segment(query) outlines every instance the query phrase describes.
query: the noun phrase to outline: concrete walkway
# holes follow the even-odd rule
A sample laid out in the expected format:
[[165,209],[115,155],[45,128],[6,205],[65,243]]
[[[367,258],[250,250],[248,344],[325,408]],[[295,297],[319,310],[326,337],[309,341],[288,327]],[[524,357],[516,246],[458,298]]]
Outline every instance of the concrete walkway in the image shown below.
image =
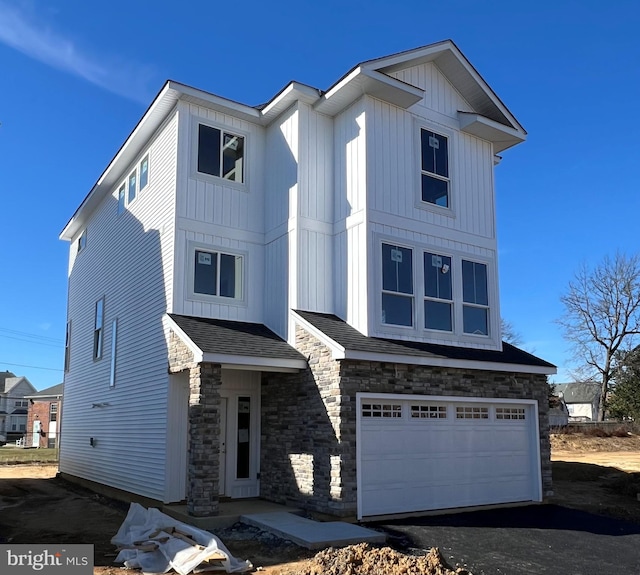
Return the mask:
[[240,521],[273,533],[308,549],[319,549],[331,546],[338,547],[362,542],[377,543],[384,543],[387,535],[376,531],[344,522],[319,522],[285,512],[247,514],[240,517]]

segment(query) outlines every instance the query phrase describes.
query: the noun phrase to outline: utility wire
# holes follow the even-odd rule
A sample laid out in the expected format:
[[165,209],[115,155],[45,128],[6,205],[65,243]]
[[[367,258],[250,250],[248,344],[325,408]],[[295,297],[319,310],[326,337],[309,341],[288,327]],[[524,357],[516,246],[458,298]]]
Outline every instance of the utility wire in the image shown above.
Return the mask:
[[[63,369],[59,369],[47,367],[45,367],[30,365],[21,364],[8,362],[0,360],[0,364],[3,364],[15,366],[31,368],[36,369],[47,370],[52,371],[63,372],[64,370]],[[16,376],[19,377],[21,376]]]
[[44,341],[36,341],[13,336],[7,335],[0,333],[0,337],[22,342],[34,345],[39,345],[57,348],[60,349],[63,347],[63,343],[51,343]]
[[47,336],[14,330],[6,328],[0,328],[0,331],[10,333],[15,335],[24,336],[35,339],[39,339],[45,341],[47,341],[60,344],[64,342],[60,339]]

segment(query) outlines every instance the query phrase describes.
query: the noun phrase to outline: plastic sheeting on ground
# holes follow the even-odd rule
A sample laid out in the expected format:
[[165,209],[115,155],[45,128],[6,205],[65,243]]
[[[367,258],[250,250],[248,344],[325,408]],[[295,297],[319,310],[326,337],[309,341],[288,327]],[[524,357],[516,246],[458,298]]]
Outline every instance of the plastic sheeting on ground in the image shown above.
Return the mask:
[[[110,541],[117,547],[131,547],[135,544],[152,539],[158,549],[150,551],[143,551],[139,549],[122,549],[114,561],[123,564],[129,568],[140,568],[146,574],[165,573],[173,569],[181,575],[187,575],[214,553],[221,552],[227,558],[220,560],[221,570],[231,573],[239,573],[251,570],[254,566],[248,561],[242,561],[234,558],[221,541],[210,533],[179,521],[153,508],[146,509],[137,503],[131,503],[128,513],[118,532]],[[200,547],[191,544],[162,530],[170,530],[175,528],[195,541]]]

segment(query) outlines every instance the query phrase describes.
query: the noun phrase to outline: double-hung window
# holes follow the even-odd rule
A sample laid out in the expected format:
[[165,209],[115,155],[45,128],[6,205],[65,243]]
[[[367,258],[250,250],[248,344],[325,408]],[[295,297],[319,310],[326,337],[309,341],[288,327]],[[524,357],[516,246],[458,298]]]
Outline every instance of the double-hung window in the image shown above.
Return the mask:
[[217,296],[236,299],[242,299],[243,281],[243,257],[238,255],[196,249],[195,254],[193,286],[194,293],[211,296]]
[[404,247],[382,243],[382,324],[406,326],[413,326],[413,273],[412,250]]
[[127,203],[129,204],[135,200],[137,192],[137,170],[135,170],[128,176],[128,194]]
[[421,195],[422,201],[446,208],[450,208],[450,189],[448,142],[447,137],[426,129],[421,129]]
[[462,260],[463,302],[463,331],[468,334],[485,335],[489,335],[489,321],[488,317],[489,313],[487,279],[487,265],[482,263],[474,262],[466,260]]
[[149,158],[147,154],[140,163],[139,167],[140,171],[139,190],[142,191],[146,187],[148,183],[149,171]]
[[96,302],[95,308],[94,329],[93,354],[94,360],[102,359],[104,330],[104,297]]
[[424,257],[424,312],[425,328],[453,332],[453,317],[452,310],[453,306],[451,257],[425,252]]
[[216,128],[202,124],[198,124],[198,142],[197,171],[206,174],[241,183],[244,181],[243,169],[244,151],[244,137]]

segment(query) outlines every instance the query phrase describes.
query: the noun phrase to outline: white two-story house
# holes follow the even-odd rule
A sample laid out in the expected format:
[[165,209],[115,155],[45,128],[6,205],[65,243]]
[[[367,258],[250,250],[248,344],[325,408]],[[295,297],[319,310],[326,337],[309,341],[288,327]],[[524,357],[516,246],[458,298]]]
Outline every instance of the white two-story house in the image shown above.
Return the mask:
[[191,516],[216,515],[220,498],[259,497],[343,516],[356,514],[363,519],[389,514],[541,500],[550,489],[546,375],[555,372],[553,365],[501,342],[494,186],[494,170],[501,152],[526,140],[523,128],[451,40],[359,64],[325,91],[293,82],[262,106],[248,106],[172,81],[167,82],[60,234],[70,244],[65,389],[60,469],[65,476],[101,484],[160,503],[186,502]]

